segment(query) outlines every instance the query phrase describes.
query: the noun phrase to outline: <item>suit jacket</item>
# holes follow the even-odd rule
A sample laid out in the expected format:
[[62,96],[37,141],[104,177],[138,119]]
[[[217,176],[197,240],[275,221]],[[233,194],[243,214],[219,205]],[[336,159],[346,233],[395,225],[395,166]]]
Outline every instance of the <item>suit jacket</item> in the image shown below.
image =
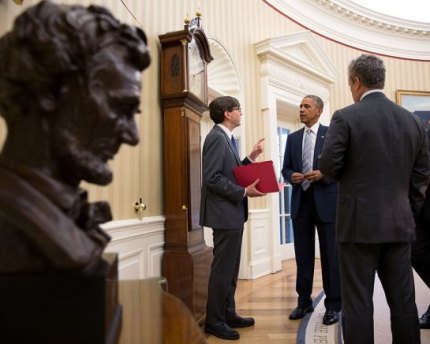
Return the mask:
[[392,242],[407,242],[413,240],[415,236],[413,213],[418,213],[423,203],[430,172],[428,146],[425,130],[420,120],[409,112],[391,101],[381,92],[369,94],[359,102],[334,112],[320,160],[321,171],[326,175],[339,181],[337,225],[337,242],[377,243]]
[[[303,191],[300,184],[293,184],[291,178],[293,172],[302,172],[302,145],[304,132],[303,128],[289,135],[288,134],[285,151],[282,172],[283,177],[292,185],[291,210],[291,215],[292,219],[296,218],[298,214],[300,206],[300,202]],[[315,200],[316,209],[321,221],[328,223],[335,221],[336,215],[337,182],[324,177],[323,179],[312,183]],[[319,169],[318,158],[323,148],[325,137],[328,127],[320,124],[316,138],[314,153],[313,170]]]
[[243,164],[245,165],[251,162],[247,157],[242,162],[233,146],[230,139],[222,128],[217,125],[215,125],[206,138],[204,144],[202,158],[202,189],[200,215],[200,225],[212,228],[225,229],[241,228],[248,217],[248,209],[247,198],[244,197],[245,189],[237,184],[233,172],[234,168]]
[[87,193],[81,189],[76,189],[63,184],[33,168],[25,166],[0,158],[0,273],[36,272],[57,270],[83,270],[98,261],[110,238],[101,228],[98,224],[112,220],[108,204],[103,202],[92,204],[87,202]]

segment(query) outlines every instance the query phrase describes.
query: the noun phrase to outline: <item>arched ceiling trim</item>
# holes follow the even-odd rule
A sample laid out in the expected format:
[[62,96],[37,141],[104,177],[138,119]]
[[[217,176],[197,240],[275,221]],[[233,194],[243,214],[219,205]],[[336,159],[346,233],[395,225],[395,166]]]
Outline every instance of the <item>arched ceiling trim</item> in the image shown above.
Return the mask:
[[347,0],[262,0],[267,4],[303,27],[315,33],[350,47],[367,52],[399,58],[424,61],[430,61],[430,23],[425,23],[401,19],[383,15],[365,8]]

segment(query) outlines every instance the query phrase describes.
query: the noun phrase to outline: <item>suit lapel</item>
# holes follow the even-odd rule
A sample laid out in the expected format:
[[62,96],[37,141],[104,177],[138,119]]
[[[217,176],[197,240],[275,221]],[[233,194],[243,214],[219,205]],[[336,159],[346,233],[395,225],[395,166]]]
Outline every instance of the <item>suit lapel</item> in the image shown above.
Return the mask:
[[235,148],[234,148],[230,139],[224,130],[217,125],[215,125],[215,129],[219,130],[224,136],[230,149],[236,160],[239,166],[240,164],[241,166],[241,160]]

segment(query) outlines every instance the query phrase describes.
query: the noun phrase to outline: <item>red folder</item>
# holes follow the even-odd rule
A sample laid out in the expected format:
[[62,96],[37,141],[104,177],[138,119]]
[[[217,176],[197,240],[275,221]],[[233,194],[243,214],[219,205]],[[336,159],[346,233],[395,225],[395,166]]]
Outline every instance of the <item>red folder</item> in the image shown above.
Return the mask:
[[256,186],[259,191],[264,193],[279,192],[283,185],[277,181],[274,169],[273,161],[270,160],[268,161],[259,162],[237,167],[233,171],[237,182],[241,187],[246,187],[253,183],[257,179],[259,179],[259,182]]

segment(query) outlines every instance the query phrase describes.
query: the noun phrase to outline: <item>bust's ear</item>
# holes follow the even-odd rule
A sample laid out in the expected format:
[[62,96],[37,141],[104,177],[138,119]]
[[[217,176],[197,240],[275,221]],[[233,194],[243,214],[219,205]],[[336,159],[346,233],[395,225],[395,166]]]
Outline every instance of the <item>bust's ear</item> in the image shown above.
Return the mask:
[[53,112],[56,108],[56,100],[54,96],[52,94],[48,93],[47,94],[41,95],[39,95],[39,104],[42,110],[46,112]]

